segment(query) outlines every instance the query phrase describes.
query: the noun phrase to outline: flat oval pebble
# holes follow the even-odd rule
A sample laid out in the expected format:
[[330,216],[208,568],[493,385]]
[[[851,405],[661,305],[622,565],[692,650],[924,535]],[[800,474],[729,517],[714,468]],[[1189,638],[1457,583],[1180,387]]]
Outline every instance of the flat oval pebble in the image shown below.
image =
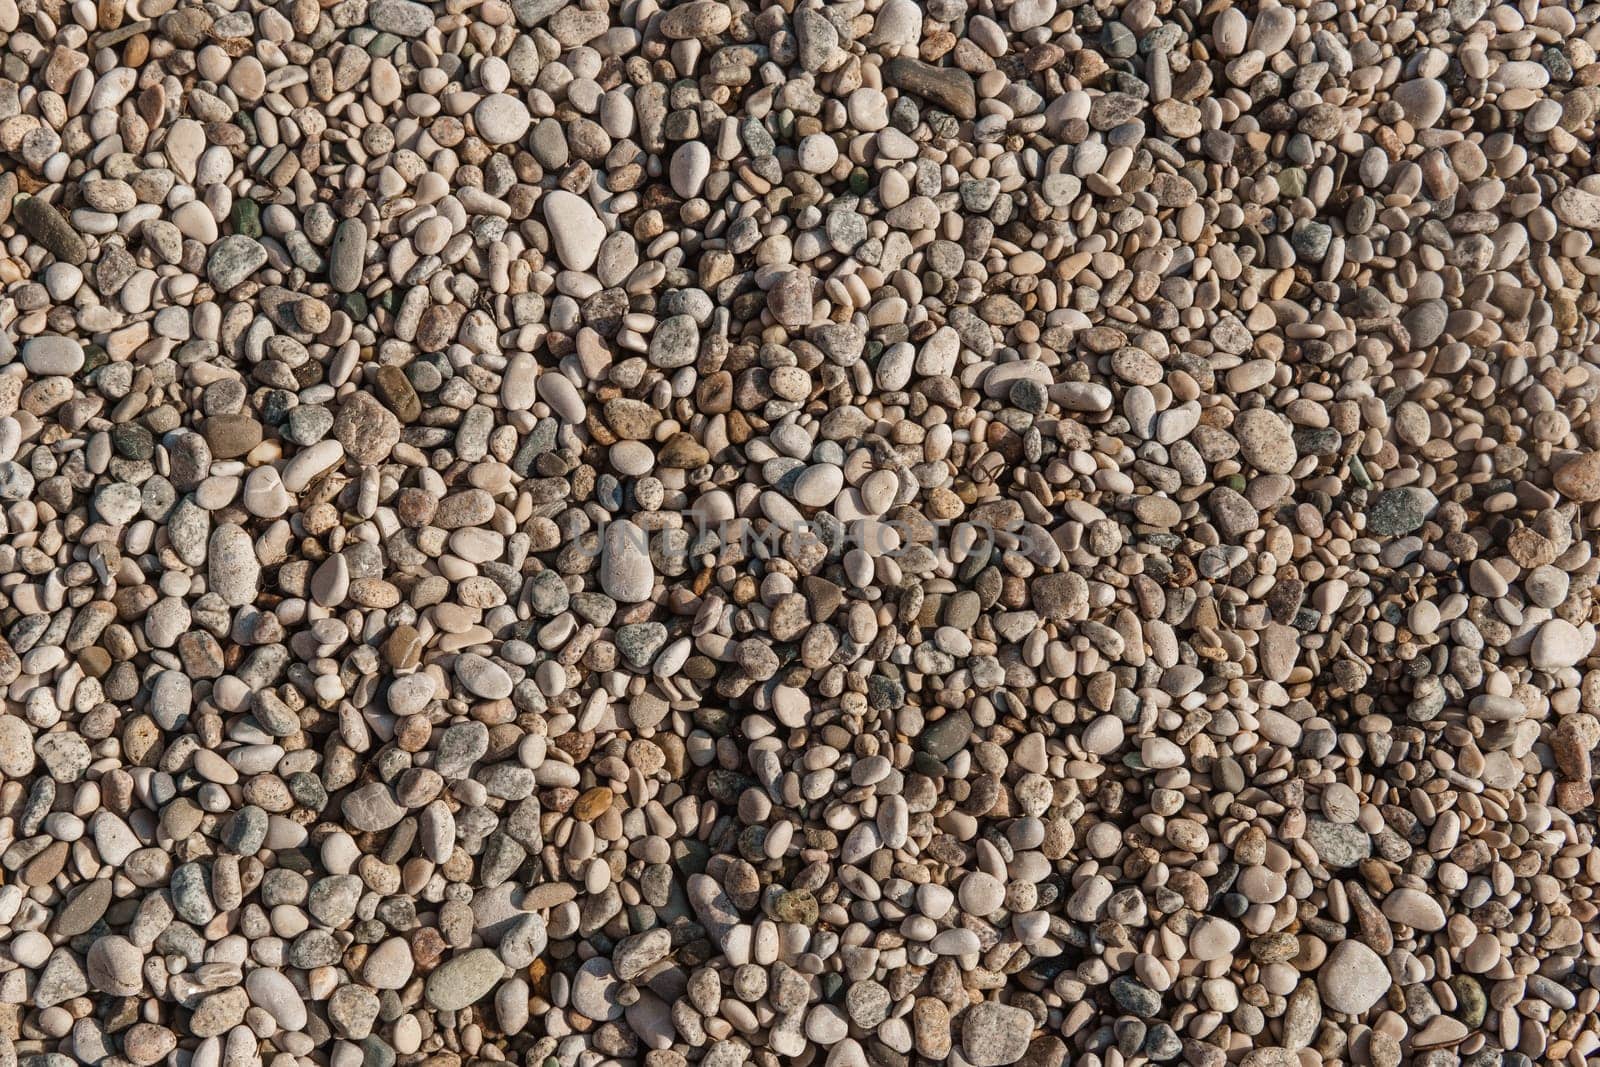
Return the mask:
[[75,374],[83,365],[85,360],[82,344],[75,339],[54,335],[44,335],[29,340],[22,347],[22,361],[29,373],[42,376]]
[[245,990],[252,1004],[266,1012],[286,1031],[293,1032],[301,1030],[308,1020],[308,1012],[302,995],[282,973],[266,967],[256,967],[247,974],[245,980]]
[[642,601],[650,596],[654,582],[654,573],[648,545],[649,535],[630,520],[619,520],[608,525],[602,536],[602,551],[599,565],[601,587],[607,595],[627,604]]
[[480,136],[491,145],[509,144],[520,140],[531,126],[532,119],[527,107],[522,101],[508,94],[493,94],[486,97],[475,106],[473,113],[474,122]]
[[454,670],[456,677],[467,690],[476,695],[488,699],[499,699],[509,695],[512,689],[511,679],[503,667],[481,656],[466,653],[456,659]]
[[554,249],[562,264],[569,269],[580,271],[587,270],[595,261],[606,232],[605,227],[591,206],[585,201],[566,191],[556,189],[546,196],[544,202],[546,224],[549,228]]
[[425,988],[425,995],[429,1004],[441,1010],[453,1011],[468,1007],[486,996],[505,973],[505,966],[492,950],[479,948],[452,957],[443,963],[429,975]]

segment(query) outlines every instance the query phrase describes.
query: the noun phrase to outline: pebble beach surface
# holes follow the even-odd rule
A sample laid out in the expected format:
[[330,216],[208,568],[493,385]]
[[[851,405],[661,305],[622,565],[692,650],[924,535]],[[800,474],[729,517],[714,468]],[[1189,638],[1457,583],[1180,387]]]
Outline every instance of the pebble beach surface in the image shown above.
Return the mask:
[[740,1067],[1535,1066],[1600,1062],[1600,853],[1595,846],[1600,395],[1600,5],[1591,2],[1164,0],[0,0],[0,1067]]

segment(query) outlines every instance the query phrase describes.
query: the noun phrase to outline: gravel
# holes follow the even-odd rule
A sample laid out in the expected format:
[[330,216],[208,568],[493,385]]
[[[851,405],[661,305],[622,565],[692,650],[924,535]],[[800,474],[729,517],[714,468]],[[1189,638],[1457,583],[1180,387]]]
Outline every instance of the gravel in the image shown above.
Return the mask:
[[863,1065],[1579,1065],[1600,1056],[1595,779],[1600,488],[1600,175],[1600,9],[1593,5],[957,0],[371,3],[0,0],[0,1063],[364,1067]]

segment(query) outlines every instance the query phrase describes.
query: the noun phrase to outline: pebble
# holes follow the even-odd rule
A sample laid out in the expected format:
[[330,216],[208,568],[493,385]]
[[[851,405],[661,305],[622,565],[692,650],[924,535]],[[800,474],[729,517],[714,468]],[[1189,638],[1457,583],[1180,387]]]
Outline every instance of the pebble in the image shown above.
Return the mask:
[[1367,531],[1376,536],[1392,536],[1410,533],[1420,528],[1437,506],[1437,498],[1427,490],[1413,487],[1385,491],[1376,498],[1367,514]]
[[607,595],[622,603],[638,603],[650,597],[656,579],[649,551],[649,535],[631,520],[619,520],[609,524],[603,533],[600,566],[600,586]]
[[256,967],[246,975],[244,985],[251,1003],[265,1012],[287,1032],[297,1032],[303,1030],[309,1018],[304,997],[282,973],[267,967]]
[[474,125],[483,140],[492,145],[510,144],[521,140],[527,133],[532,123],[532,118],[525,103],[514,96],[503,93],[488,95],[475,106],[473,113]]
[[1189,936],[1189,949],[1194,958],[1203,962],[1231,957],[1241,939],[1240,931],[1232,924],[1214,917],[1206,917],[1196,924]]
[[403,989],[413,974],[414,964],[411,948],[403,938],[392,938],[377,946],[367,957],[363,970],[363,979],[374,988],[381,990],[394,990]]
[[82,345],[76,339],[55,335],[42,335],[29,340],[21,347],[22,361],[29,373],[40,376],[76,374],[84,365],[85,357]]
[[587,1018],[600,1022],[614,1021],[623,1015],[624,1005],[618,999],[621,985],[609,961],[601,956],[588,961],[579,968],[573,982],[572,995],[573,1007]]
[[[87,242],[55,205],[37,196],[27,196],[17,200],[11,208],[11,213],[20,227],[25,230],[29,237],[62,262],[76,267],[85,263],[89,254]],[[11,195],[15,195],[14,184]]]
[[1590,654],[1596,644],[1593,624],[1586,624],[1581,628],[1564,619],[1554,618],[1544,622],[1534,636],[1529,655],[1531,666],[1541,670],[1560,670],[1578,665]]
[[433,15],[426,5],[412,0],[374,0],[368,10],[368,20],[375,29],[403,37],[415,37],[421,35],[434,25]]
[[1334,868],[1349,868],[1372,854],[1372,837],[1359,826],[1345,825],[1319,819],[1309,819],[1306,826],[1305,838],[1323,863]]
[[956,68],[934,66],[920,60],[898,55],[883,66],[884,80],[893,87],[926,99],[931,103],[946,110],[959,119],[972,119],[976,112],[976,96],[975,85],[970,74]]
[[425,988],[425,995],[429,1004],[441,1010],[457,1011],[476,1003],[488,994],[504,975],[505,967],[493,950],[479,947],[457,955],[440,964],[428,977]]
[[1319,970],[1317,980],[1323,1004],[1331,1010],[1351,1015],[1363,1014],[1382,999],[1391,986],[1392,979],[1381,957],[1361,942],[1346,940],[1334,946]]
[[359,464],[373,464],[387,459],[400,439],[402,430],[399,419],[370,393],[358,392],[350,395],[341,405],[331,425],[332,436],[342,445],[345,457]]
[[606,234],[606,228],[592,207],[585,201],[563,190],[554,190],[544,199],[546,224],[549,226],[554,249],[562,264],[569,269],[580,271],[588,270],[594,263]]
[[329,281],[336,291],[347,293],[353,292],[360,286],[367,248],[367,236],[365,227],[359,219],[347,219],[341,223],[335,233],[329,252]]
[[1383,901],[1382,910],[1384,915],[1395,922],[1427,933],[1444,929],[1446,922],[1443,910],[1437,901],[1421,890],[1400,888],[1391,892]]
[[961,1016],[961,1050],[966,1061],[976,1067],[998,1067],[1019,1062],[1027,1052],[1034,1025],[1032,1016],[1023,1009],[989,1001],[971,1006]]
[[1280,416],[1273,412],[1262,409],[1251,409],[1240,414],[1234,426],[1234,433],[1239,443],[1241,453],[1250,464],[1265,473],[1286,474],[1292,469],[1298,457],[1295,442],[1290,428]]
[[958,897],[962,910],[970,915],[987,916],[999,910],[1005,900],[1005,887],[998,879],[982,871],[975,871],[963,877],[958,892]]
[[1569,457],[1554,470],[1553,487],[1564,496],[1577,502],[1584,503],[1600,500],[1600,451],[1591,451]]
[[258,240],[242,235],[232,235],[221,239],[212,247],[207,260],[207,277],[213,287],[219,292],[224,293],[234,289],[267,263],[269,257],[266,249]]
[[87,954],[85,972],[91,988],[108,996],[127,997],[137,995],[143,987],[142,971],[145,957],[143,952],[125,937],[110,935],[96,939]]

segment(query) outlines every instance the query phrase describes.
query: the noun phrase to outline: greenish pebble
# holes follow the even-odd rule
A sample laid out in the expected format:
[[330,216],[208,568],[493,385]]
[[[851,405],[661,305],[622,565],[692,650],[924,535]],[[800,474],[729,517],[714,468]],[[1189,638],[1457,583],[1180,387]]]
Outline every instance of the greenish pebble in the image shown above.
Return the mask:
[[154,437],[148,429],[137,423],[121,423],[112,427],[110,431],[111,444],[117,454],[130,460],[141,461],[150,459],[154,453]]
[[658,622],[654,621],[624,625],[618,628],[615,637],[615,645],[623,657],[630,662],[640,666],[646,666],[652,661],[656,653],[665,645],[668,635],[665,626]]
[[905,688],[899,681],[879,675],[872,675],[867,681],[867,698],[869,706],[879,710],[890,710],[898,708],[905,703]]
[[1313,262],[1319,262],[1324,258],[1331,242],[1332,230],[1327,224],[1304,220],[1291,231],[1289,239],[1299,258]]
[[819,905],[813,894],[805,888],[782,893],[773,904],[773,914],[777,921],[812,926],[817,922],[819,915]]
[[732,732],[733,722],[732,717],[726,712],[720,709],[702,708],[695,712],[694,719],[697,725],[704,729],[714,737],[728,736]]
[[1469,1029],[1475,1029],[1482,1025],[1487,1013],[1487,998],[1479,982],[1468,974],[1458,974],[1452,978],[1450,984],[1457,999],[1456,1016]]
[[1541,59],[1543,64],[1550,73],[1552,80],[1559,82],[1568,82],[1574,77],[1574,68],[1565,53],[1559,48],[1547,47],[1543,51]]
[[1135,1016],[1146,1018],[1153,1016],[1159,1011],[1161,1004],[1161,995],[1128,975],[1122,975],[1112,980],[1109,986],[1110,995],[1117,1005]]
[[1420,528],[1438,505],[1433,493],[1419,487],[1407,486],[1385,491],[1379,494],[1369,507],[1367,513],[1366,533],[1375,536],[1394,536],[1408,534]]
[[108,354],[103,347],[97,344],[90,342],[83,345],[85,359],[80,374],[86,376],[111,362]]
[[259,239],[263,232],[260,220],[260,206],[251,198],[241,198],[234,203],[230,216],[230,223],[235,233]]

